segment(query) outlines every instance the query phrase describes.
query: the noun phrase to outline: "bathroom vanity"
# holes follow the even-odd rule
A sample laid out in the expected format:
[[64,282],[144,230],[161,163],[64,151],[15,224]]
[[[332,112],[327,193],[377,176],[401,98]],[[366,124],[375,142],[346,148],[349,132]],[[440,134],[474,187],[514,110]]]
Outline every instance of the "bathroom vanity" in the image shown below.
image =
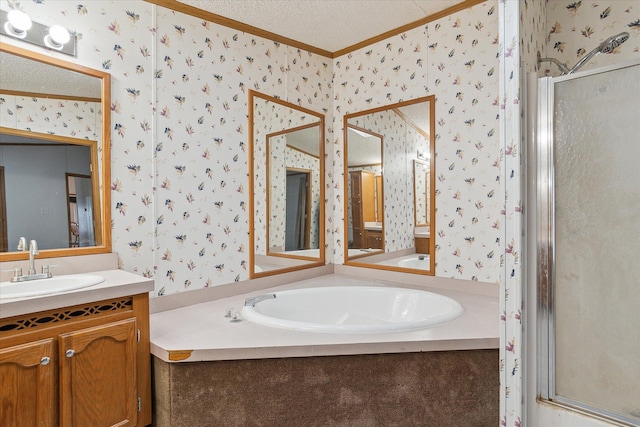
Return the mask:
[[106,278],[102,283],[74,291],[21,298],[0,299],[0,376],[2,380],[0,395],[2,410],[0,425],[67,426],[107,425],[130,426],[144,426],[151,423],[151,405],[148,292],[153,289],[153,280],[120,270],[108,270],[93,273]]

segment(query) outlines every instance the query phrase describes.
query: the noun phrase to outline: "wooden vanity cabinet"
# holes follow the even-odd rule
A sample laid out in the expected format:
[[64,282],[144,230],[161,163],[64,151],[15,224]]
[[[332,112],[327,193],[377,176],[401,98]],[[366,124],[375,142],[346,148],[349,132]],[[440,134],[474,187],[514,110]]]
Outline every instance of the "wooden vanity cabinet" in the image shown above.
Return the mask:
[[376,249],[383,249],[382,234],[382,230],[365,230],[365,248]]
[[415,243],[416,253],[423,254],[429,254],[429,238],[419,238],[415,237]]
[[87,426],[144,426],[151,423],[150,353],[149,342],[148,294],[140,294],[0,320],[0,376],[2,383],[0,394],[0,426]]
[[353,240],[353,248],[369,248],[366,243],[366,235],[364,227],[365,222],[375,221],[374,182],[374,174],[368,171],[361,170],[349,172],[351,191],[350,197],[351,201]]
[[51,426],[56,425],[56,413],[52,409],[57,401],[55,371],[52,367],[55,347],[53,338],[37,341],[0,349],[0,426]]

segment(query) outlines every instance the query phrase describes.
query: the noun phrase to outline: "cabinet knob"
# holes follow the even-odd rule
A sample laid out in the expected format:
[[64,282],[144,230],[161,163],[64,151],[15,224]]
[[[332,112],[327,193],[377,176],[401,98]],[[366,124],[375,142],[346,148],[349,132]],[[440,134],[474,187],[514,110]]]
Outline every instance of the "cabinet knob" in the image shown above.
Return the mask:
[[40,364],[44,366],[49,364],[50,360],[50,357],[46,357],[46,356],[41,358]]
[[72,349],[68,349],[70,350],[67,350],[65,354],[67,358],[73,357],[73,356],[75,353],[76,352]]

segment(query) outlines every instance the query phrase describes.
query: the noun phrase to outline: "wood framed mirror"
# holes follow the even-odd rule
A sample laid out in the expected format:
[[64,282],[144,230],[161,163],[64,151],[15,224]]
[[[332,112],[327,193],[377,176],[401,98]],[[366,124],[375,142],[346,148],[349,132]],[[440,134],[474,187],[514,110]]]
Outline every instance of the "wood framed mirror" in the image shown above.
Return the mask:
[[325,261],[324,248],[324,115],[258,92],[250,90],[249,95],[249,125],[250,247],[250,277],[259,277],[323,265]]
[[39,258],[61,257],[111,252],[110,175],[110,74],[2,43],[0,47],[0,66],[3,76],[0,80],[0,178],[0,261],[28,259],[28,253],[16,251],[19,237],[37,241],[40,249]]
[[[432,160],[435,155],[435,95],[425,97],[350,114],[344,115],[345,191],[345,265],[429,275],[435,275],[435,236],[430,233],[434,226],[435,212],[435,169]],[[416,172],[420,180],[416,186]]]

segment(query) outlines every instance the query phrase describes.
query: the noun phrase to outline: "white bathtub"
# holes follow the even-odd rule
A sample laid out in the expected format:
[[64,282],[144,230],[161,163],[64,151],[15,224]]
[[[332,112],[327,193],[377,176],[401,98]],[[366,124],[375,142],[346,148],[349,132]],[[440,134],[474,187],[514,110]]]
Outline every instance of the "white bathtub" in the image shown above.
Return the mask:
[[464,308],[454,299],[435,293],[421,290],[390,287],[368,286],[331,286],[280,291],[247,299],[241,313],[245,319],[266,326],[304,331],[335,333],[372,333],[405,331],[432,327],[455,320],[464,313]]
[[429,270],[430,266],[430,259],[429,255],[413,254],[409,255],[393,258],[378,262],[378,264],[383,265],[394,266],[404,268],[416,269],[423,270]]

